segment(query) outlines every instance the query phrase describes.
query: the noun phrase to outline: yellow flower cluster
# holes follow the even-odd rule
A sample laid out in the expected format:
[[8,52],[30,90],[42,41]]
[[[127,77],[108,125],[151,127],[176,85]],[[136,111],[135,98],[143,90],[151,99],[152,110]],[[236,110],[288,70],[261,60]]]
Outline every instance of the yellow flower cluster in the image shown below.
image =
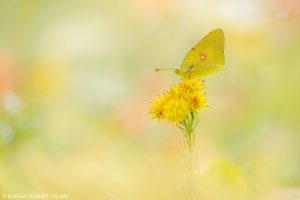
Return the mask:
[[198,112],[200,108],[207,106],[205,96],[205,89],[202,81],[194,78],[190,78],[188,79],[184,79],[178,84],[170,88],[170,90],[165,93],[154,100],[152,103],[151,111],[150,112],[153,118],[158,120],[162,119],[166,119],[170,122],[179,122],[185,118],[190,112]]

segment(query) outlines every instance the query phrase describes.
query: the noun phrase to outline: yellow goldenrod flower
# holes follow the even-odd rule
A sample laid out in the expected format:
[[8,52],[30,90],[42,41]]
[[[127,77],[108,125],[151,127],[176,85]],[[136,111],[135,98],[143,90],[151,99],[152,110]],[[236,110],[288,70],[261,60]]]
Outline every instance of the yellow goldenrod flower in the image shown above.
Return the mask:
[[198,92],[200,90],[204,88],[203,83],[203,81],[199,81],[198,79],[191,78],[189,79],[184,79],[179,85],[180,89],[181,87],[183,91],[188,92]]
[[180,87],[176,86],[172,87],[171,87],[169,91],[165,93],[166,100],[167,99],[178,99],[183,97],[183,93]]
[[205,92],[203,84],[203,81],[193,78],[188,79],[184,79],[178,84],[172,87],[163,95],[159,97],[153,101],[150,113],[154,119],[166,119],[170,122],[176,122],[176,123],[185,119],[189,113],[194,112],[194,113],[199,111],[199,109],[206,106]]
[[157,98],[153,101],[152,106],[150,113],[153,117],[154,119],[158,119],[158,120],[163,118],[164,104],[166,100],[165,96],[161,96]]
[[204,82],[195,78],[183,78],[180,83],[172,87],[166,92],[153,101],[150,113],[154,119],[166,119],[167,121],[176,123],[183,133],[184,133],[185,143],[189,150],[191,150],[194,142],[194,130],[197,124],[198,120],[198,113],[200,109],[207,106],[206,101],[205,94]]
[[164,117],[170,122],[178,122],[182,120],[186,117],[189,112],[188,107],[188,105],[186,101],[182,99],[170,99],[172,100],[168,101],[164,107]]
[[189,108],[190,111],[195,112],[197,111],[201,108],[206,106],[206,102],[205,97],[203,93],[200,94],[196,93],[192,93],[194,94],[190,94],[187,99],[188,104]]

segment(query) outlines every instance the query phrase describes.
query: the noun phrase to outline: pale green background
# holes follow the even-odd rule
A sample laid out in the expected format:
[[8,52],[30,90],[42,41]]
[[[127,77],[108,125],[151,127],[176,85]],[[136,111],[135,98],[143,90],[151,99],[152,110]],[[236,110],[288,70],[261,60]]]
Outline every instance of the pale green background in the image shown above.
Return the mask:
[[[209,1],[185,0],[169,0],[57,1],[40,1],[36,0],[20,1],[0,0],[0,193],[65,193],[72,199],[182,199],[180,179],[180,162],[179,131],[175,125],[154,122],[148,114],[151,99],[179,80],[173,72],[154,73],[153,69],[158,66],[179,66],[186,52],[202,37],[214,28],[222,28],[226,36],[225,51],[226,61],[225,70],[205,79],[209,108],[201,112],[199,125],[197,129],[199,154],[200,172],[205,174],[211,160],[220,159],[230,163],[240,172],[239,177],[247,187],[243,195],[256,199],[266,196],[280,196],[282,192],[297,192],[300,185],[300,91],[299,87],[300,69],[300,3],[295,0],[215,0]],[[218,188],[229,189],[211,184],[211,193],[218,193]],[[241,186],[231,185],[224,182],[236,192]]]

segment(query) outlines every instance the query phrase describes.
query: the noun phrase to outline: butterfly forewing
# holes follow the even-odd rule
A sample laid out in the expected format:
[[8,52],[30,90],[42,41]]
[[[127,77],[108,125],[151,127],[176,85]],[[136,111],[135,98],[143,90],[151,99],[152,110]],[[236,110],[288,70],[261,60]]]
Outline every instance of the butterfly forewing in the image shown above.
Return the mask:
[[224,68],[225,61],[224,54],[224,35],[222,29],[217,29],[212,31],[208,34],[193,47],[188,53],[185,57],[182,63],[180,68],[184,74],[188,74],[197,77],[202,77],[216,72]]

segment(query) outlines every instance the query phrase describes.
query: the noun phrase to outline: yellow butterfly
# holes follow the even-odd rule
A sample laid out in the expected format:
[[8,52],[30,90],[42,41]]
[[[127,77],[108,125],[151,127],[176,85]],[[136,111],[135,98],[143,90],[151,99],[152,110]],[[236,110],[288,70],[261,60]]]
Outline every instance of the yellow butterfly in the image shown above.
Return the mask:
[[187,77],[198,77],[200,78],[214,73],[223,69],[225,64],[224,47],[224,32],[220,29],[215,29],[209,33],[203,38],[188,52],[183,61],[179,69],[167,68],[169,69],[155,69],[156,71],[165,70],[174,70],[174,72],[184,78]]

